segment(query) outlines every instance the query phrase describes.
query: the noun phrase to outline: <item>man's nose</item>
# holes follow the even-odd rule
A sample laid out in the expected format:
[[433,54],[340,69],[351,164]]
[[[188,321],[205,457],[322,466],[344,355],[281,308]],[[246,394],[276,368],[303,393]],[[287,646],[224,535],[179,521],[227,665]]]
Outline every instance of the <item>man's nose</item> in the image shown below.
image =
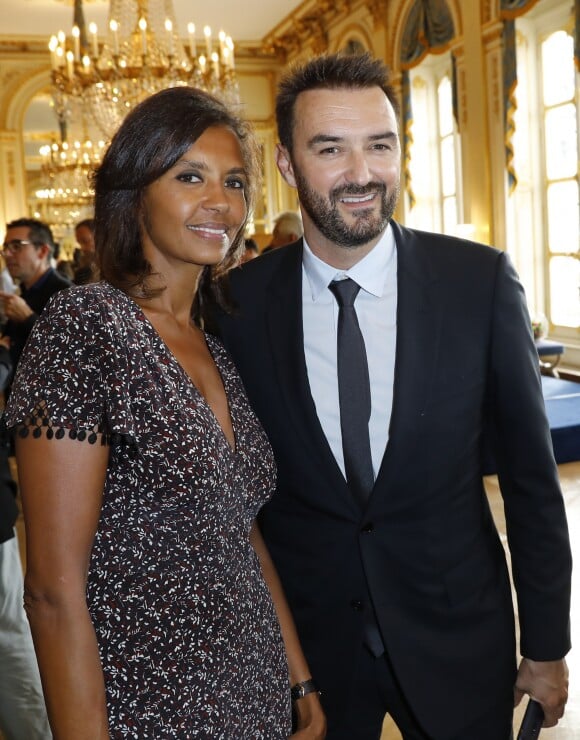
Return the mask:
[[369,167],[365,153],[361,151],[354,151],[350,153],[347,177],[348,181],[354,183],[364,185],[368,183],[371,180]]

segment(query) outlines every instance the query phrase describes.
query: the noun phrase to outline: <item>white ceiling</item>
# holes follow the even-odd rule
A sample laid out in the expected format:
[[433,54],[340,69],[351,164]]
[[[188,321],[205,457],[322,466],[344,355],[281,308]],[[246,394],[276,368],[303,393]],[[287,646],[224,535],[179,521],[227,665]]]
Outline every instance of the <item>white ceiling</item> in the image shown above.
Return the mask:
[[[172,0],[178,26],[183,37],[187,36],[187,23],[193,21],[199,30],[207,25],[216,30],[223,28],[235,41],[259,41],[301,4],[301,0],[202,0],[198,2],[191,0]],[[0,36],[35,36],[46,38],[61,29],[68,32],[72,25],[73,11],[73,0],[0,0]],[[86,23],[95,22],[100,29],[105,29],[109,4],[108,0],[84,0],[83,5]]]

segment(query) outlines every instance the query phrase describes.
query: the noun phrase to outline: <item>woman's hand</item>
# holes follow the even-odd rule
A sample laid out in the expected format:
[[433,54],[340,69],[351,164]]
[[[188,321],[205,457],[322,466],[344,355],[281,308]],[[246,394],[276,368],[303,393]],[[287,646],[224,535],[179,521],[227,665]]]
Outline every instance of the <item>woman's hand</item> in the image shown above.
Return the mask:
[[316,692],[308,694],[304,697],[299,699],[294,703],[294,707],[297,718],[297,731],[291,735],[292,740],[323,740],[326,735],[326,719],[320,701],[319,696]]

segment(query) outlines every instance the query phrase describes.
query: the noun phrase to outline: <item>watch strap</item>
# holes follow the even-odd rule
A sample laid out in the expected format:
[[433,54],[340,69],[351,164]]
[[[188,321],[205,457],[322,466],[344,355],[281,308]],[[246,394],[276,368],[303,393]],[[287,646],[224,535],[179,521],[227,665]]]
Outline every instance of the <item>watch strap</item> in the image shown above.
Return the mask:
[[292,703],[302,698],[311,693],[316,692],[320,694],[318,687],[313,678],[300,682],[291,687],[291,697]]

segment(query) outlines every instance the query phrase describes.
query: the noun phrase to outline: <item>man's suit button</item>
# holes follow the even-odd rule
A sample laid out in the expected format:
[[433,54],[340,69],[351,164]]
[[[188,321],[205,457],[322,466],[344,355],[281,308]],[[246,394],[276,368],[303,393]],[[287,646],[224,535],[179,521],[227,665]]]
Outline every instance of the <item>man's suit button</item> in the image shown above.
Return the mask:
[[364,607],[364,603],[360,600],[354,599],[350,602],[350,604],[353,610],[358,611],[362,611]]
[[369,533],[373,532],[374,528],[374,526],[372,522],[368,522],[362,527],[361,531],[364,533]]

